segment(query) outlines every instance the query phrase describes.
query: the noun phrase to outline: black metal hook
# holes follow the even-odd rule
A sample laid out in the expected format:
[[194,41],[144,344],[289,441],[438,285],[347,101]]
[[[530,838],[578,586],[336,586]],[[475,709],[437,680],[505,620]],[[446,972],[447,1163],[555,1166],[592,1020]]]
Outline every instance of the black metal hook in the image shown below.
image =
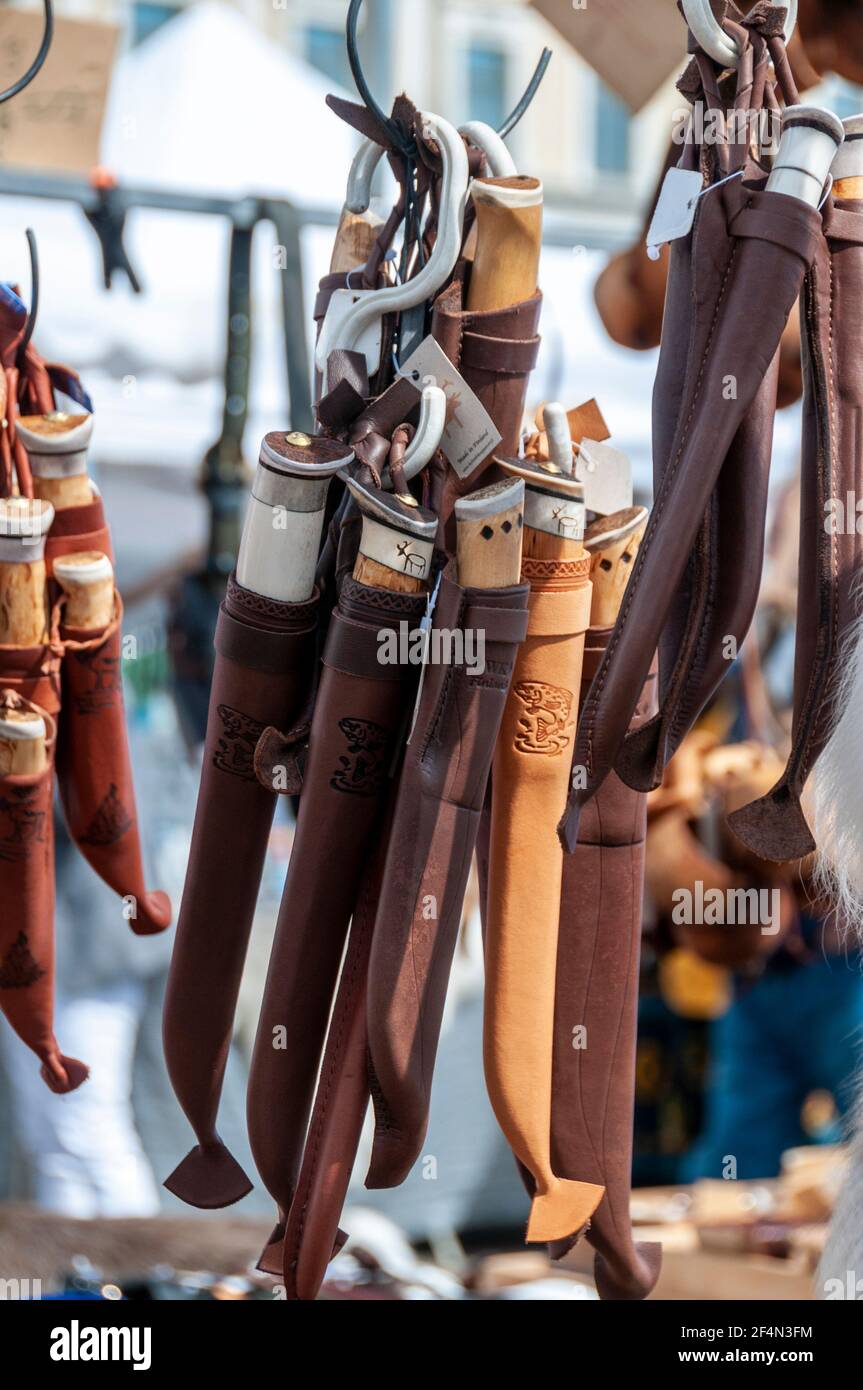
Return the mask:
[[42,41],[38,52],[30,67],[20,79],[0,94],[0,104],[4,103],[21,92],[36,76],[45,62],[53,40],[54,21],[52,0],[43,0],[44,10],[44,25]]
[[35,234],[32,229],[28,228],[25,233],[27,240],[30,259],[31,275],[31,284],[30,307],[24,332],[18,352],[19,361],[23,356],[32,337],[35,326],[39,305],[40,282],[38,252]]
[[[364,73],[358,52],[357,27],[363,0],[350,0],[346,26],[348,60],[357,89],[365,105],[385,129],[393,143],[406,159],[416,156],[416,143],[413,138],[407,139],[403,131],[393,119],[386,115],[372,94]],[[530,81],[516,106],[498,130],[501,137],[508,135],[519,122],[532,102],[543,79],[552,55],[552,50],[545,47]]]
[[498,130],[498,134],[504,138],[515,128],[531,104],[544,77],[552,56],[552,50],[546,46],[543,50],[534,72],[521,98],[510,114]]

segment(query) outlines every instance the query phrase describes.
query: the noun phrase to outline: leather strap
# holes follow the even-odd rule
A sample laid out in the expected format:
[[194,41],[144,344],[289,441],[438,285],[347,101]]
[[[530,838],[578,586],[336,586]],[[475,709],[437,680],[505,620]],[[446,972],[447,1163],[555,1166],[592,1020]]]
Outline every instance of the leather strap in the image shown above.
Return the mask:
[[839,207],[831,201],[824,210],[824,231],[829,240],[857,244],[863,244],[863,213],[847,208]]
[[766,241],[780,246],[799,256],[808,265],[812,264],[822,230],[820,217],[797,200],[778,193],[752,193],[746,205],[729,219],[729,231],[737,238],[751,238]]
[[529,373],[536,366],[541,340],[539,335],[526,339],[499,338],[486,336],[470,331],[464,331],[461,343],[461,366],[517,376]]
[[292,649],[315,627],[314,621],[301,631],[285,633],[250,627],[245,623],[233,618],[222,604],[219,615],[214,642],[216,651],[222,657],[248,669],[280,675],[284,672],[291,658]]
[[[336,611],[331,618],[322,662],[326,667],[351,675],[389,683],[400,683],[416,675],[416,669],[408,664],[398,663],[386,664],[378,660],[378,648],[370,649],[368,638],[368,625],[352,621]],[[392,631],[392,622],[382,622],[380,631]]]
[[518,609],[498,608],[468,604],[465,610],[461,627],[484,632],[486,641],[517,644],[522,642],[527,635],[529,614],[525,607]]

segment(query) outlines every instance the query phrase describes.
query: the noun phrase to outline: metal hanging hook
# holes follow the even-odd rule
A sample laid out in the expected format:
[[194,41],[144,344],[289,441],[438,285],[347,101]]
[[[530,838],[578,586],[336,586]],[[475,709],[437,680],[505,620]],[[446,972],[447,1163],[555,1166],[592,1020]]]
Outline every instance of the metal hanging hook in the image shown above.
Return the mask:
[[30,67],[21,78],[0,94],[0,104],[9,100],[24,90],[40,71],[46,59],[53,40],[54,21],[52,0],[43,0],[44,12],[44,25],[42,41],[37,54]]
[[38,312],[40,284],[38,252],[35,234],[32,229],[28,228],[25,234],[27,239],[30,259],[31,275],[31,284],[30,307],[26,325],[18,352],[19,361],[23,356],[32,337]]
[[[364,103],[388,133],[393,143],[406,158],[415,157],[417,144],[413,138],[406,139],[404,132],[392,118],[386,115],[372,94],[364,73],[358,51],[357,27],[363,0],[350,0],[346,26],[348,60],[357,89]],[[513,130],[530,106],[543,79],[552,55],[552,50],[546,47],[543,51],[531,79],[517,104],[498,130],[500,136],[505,137]]]

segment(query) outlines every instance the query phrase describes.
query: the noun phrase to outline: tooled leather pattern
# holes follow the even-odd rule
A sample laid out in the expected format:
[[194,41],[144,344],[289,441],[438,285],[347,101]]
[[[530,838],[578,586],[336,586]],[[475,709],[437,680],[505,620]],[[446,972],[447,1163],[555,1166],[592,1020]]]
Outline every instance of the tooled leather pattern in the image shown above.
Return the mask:
[[574,722],[571,718],[573,694],[565,688],[533,680],[517,682],[512,691],[524,707],[519,719],[513,745],[518,752],[545,756],[558,756],[570,744]]
[[562,580],[570,579],[575,580],[583,579],[590,573],[590,555],[574,560],[548,560],[524,557],[522,561],[522,577],[526,580],[534,580],[538,581],[555,579]]
[[120,841],[135,826],[135,820],[121,799],[117,785],[112,782],[108,791],[101,801],[97,810],[85,832],[79,838],[81,843],[96,847],[108,847]]
[[30,987],[46,975],[47,971],[39,965],[30,951],[27,934],[21,931],[0,963],[0,989],[18,989]]
[[221,727],[221,734],[216,740],[212,758],[213,765],[220,771],[251,781],[255,780],[254,756],[258,741],[264,731],[263,723],[226,704],[221,704],[216,708]]
[[298,629],[310,625],[317,607],[317,595],[302,603],[287,603],[258,594],[240,585],[232,574],[227,581],[226,602],[229,613],[239,618],[246,618],[257,626],[269,626],[279,630]]
[[78,713],[88,715],[113,706],[122,696],[121,664],[119,655],[113,651],[100,647],[92,650],[73,651],[68,655],[81,667],[89,682],[88,689],[75,688],[73,699]]
[[346,747],[330,779],[330,786],[335,790],[364,797],[378,795],[386,773],[389,738],[385,728],[372,720],[353,718],[346,718],[339,721],[339,728],[346,741]]
[[0,795],[0,861],[19,862],[29,858],[35,844],[44,844],[46,814],[44,810],[35,810],[32,804],[40,791],[36,785],[12,788],[9,793]]

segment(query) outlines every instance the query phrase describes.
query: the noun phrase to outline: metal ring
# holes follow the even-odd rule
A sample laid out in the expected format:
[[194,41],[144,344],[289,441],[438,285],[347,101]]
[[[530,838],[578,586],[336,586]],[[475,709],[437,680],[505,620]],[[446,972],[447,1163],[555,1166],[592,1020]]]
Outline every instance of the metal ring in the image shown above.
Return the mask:
[[[740,56],[736,42],[722,29],[715,17],[709,0],[683,0],[683,9],[689,28],[701,48],[724,67],[736,67]],[[785,43],[789,42],[796,28],[798,11],[798,0],[773,0],[788,9],[785,30]]]

